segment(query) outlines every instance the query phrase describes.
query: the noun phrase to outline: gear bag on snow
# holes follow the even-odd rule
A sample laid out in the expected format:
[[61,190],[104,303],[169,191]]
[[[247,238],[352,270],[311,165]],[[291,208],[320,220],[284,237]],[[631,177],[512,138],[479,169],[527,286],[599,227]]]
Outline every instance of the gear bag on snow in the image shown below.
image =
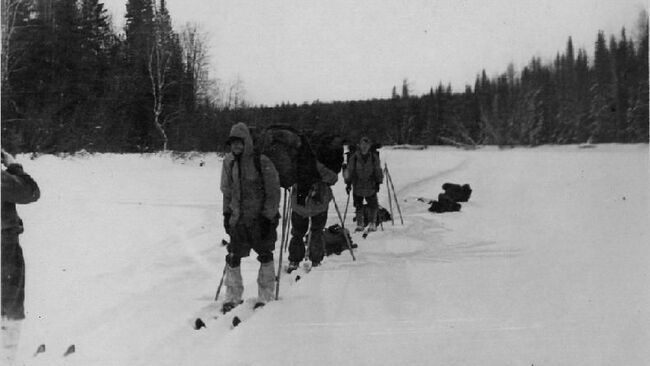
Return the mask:
[[335,224],[323,230],[323,240],[325,244],[325,254],[329,256],[329,255],[334,254],[340,255],[342,251],[348,250],[347,242],[344,235],[347,235],[353,249],[358,247],[357,244],[352,243],[352,239],[348,230],[342,228],[339,224]]
[[[392,218],[390,213],[387,209],[380,205],[379,204],[377,210],[376,223],[377,227],[382,223],[388,221]],[[369,223],[370,209],[367,204],[364,204],[362,208],[362,213],[365,224]],[[356,217],[352,219],[356,222]]]
[[461,185],[452,183],[443,183],[442,187],[446,195],[451,199],[456,202],[467,202],[471,196],[472,190],[469,184],[465,184]]
[[431,205],[428,211],[436,213],[453,212],[460,211],[461,205],[448,196],[446,193],[440,193],[438,197],[438,201],[431,201],[430,203]]

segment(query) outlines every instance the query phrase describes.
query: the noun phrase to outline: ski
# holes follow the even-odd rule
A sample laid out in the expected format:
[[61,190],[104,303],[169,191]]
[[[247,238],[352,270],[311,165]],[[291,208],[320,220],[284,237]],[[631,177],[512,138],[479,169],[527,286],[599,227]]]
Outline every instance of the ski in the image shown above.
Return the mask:
[[207,329],[219,327],[227,327],[233,329],[243,322],[247,320],[256,312],[265,307],[267,305],[257,301],[257,297],[253,297],[245,300],[225,313],[221,311],[222,304],[215,302],[204,308],[196,318],[192,322],[192,328],[197,331],[201,331],[203,329]]
[[[71,345],[67,347],[66,351],[63,353],[62,357],[67,357],[72,354],[76,352],[76,348],[75,344],[71,344]],[[42,345],[39,345],[36,351],[33,356],[33,357],[37,357],[41,354],[45,354],[47,349],[45,344],[40,344]]]
[[264,303],[258,302],[256,298],[248,299],[245,303],[241,305],[236,308],[238,311],[232,317],[230,321],[230,328],[231,330],[237,327],[242,323],[246,321],[257,312],[258,312],[266,306]]
[[45,344],[41,344],[37,349],[34,355],[35,358],[38,354],[43,353],[46,351],[46,347]]
[[74,344],[73,344],[69,346],[63,356],[66,357],[76,352],[76,348]]

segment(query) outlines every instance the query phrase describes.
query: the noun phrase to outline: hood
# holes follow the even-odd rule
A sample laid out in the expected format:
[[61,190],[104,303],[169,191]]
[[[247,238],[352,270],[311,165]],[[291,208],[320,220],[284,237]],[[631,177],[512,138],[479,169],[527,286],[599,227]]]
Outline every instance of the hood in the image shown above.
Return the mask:
[[243,155],[251,155],[253,152],[253,141],[250,132],[249,128],[243,122],[239,122],[232,126],[230,133],[229,138],[236,137],[242,139],[244,142],[244,150]]

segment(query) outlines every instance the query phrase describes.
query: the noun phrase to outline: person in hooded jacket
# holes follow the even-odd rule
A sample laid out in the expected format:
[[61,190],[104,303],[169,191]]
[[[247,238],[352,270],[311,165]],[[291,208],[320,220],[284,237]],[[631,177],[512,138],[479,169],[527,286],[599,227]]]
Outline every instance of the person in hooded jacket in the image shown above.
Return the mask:
[[258,298],[256,307],[273,300],[275,280],[275,274],[273,264],[273,252],[277,238],[276,230],[279,222],[280,183],[277,170],[269,158],[255,152],[249,128],[243,123],[237,123],[232,127],[228,141],[231,151],[224,159],[221,176],[221,189],[223,197],[224,228],[231,238],[228,248],[224,281],[226,291],[222,311],[227,312],[241,303],[244,288],[240,268],[241,258],[249,256],[252,248],[257,254],[257,259],[260,263],[257,280],[258,286]]
[[25,263],[22,249],[19,242],[19,236],[23,231],[23,223],[16,210],[16,204],[26,204],[34,202],[40,198],[40,191],[37,184],[23,169],[21,165],[17,163],[11,155],[2,150],[1,162],[6,168],[1,171],[1,211],[2,225],[1,248],[1,306],[3,347],[7,353],[5,360],[11,363],[15,354],[19,337],[21,320],[25,318],[24,306],[25,292]]
[[[377,195],[380,185],[383,181],[383,174],[378,152],[371,150],[371,145],[369,137],[363,137],[360,141],[359,147],[350,157],[346,169],[345,175],[346,190],[348,194],[352,191],[355,210],[355,218],[357,225],[356,231],[363,231],[367,223],[369,231],[376,231],[376,219],[378,207],[378,200]],[[367,203],[369,212],[368,217],[369,222],[365,222],[363,211],[364,199]]]

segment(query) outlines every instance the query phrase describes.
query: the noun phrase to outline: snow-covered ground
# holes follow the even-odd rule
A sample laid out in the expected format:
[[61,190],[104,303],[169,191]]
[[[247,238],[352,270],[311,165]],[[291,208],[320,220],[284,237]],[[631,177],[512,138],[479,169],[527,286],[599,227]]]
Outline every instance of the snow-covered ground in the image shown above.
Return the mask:
[[[25,155],[17,157],[42,187],[41,201],[18,208],[27,228],[21,239],[27,263],[27,312],[19,352],[20,364],[35,365],[420,365],[642,365],[650,364],[650,189],[648,145],[600,145],[591,150],[570,146],[464,151],[445,147],[418,151],[383,149],[381,158],[389,164],[406,224],[387,224],[364,240],[356,233],[356,261],[347,253],[328,257],[323,265],[296,282],[292,276],[282,276],[281,301],[271,303],[232,331],[228,317],[215,318],[214,294],[225,262],[219,184],[221,161],[215,154],[183,162],[159,155],[103,155],[62,159],[46,155],[30,161]],[[446,181],[471,184],[475,192],[458,213],[431,214],[418,197],[436,198]],[[252,257],[242,260],[246,299],[256,296],[257,261]],[[345,208],[344,185],[334,187],[339,207]],[[196,316],[202,316],[209,327],[197,331],[191,327]],[[65,358],[61,356],[72,343],[77,352]],[[33,357],[38,345],[46,343],[46,352]],[[379,202],[387,206],[386,191],[382,188]],[[337,222],[332,205],[329,224]]]

